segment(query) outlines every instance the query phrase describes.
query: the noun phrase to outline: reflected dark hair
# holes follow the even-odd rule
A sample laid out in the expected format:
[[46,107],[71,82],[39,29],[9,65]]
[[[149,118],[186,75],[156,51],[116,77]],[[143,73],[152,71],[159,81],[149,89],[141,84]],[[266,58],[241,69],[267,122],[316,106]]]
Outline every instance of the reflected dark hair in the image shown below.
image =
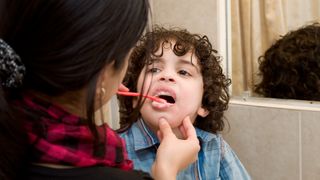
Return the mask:
[[[209,132],[215,133],[223,130],[224,126],[223,115],[224,111],[228,108],[229,96],[227,89],[231,82],[224,74],[220,65],[221,58],[217,55],[217,51],[213,49],[211,44],[206,36],[201,36],[197,34],[192,34],[186,30],[177,28],[167,29],[155,26],[152,32],[147,33],[141,40],[138,46],[133,51],[127,73],[123,83],[132,91],[137,91],[137,80],[142,72],[143,67],[150,62],[150,56],[161,57],[163,53],[155,54],[159,48],[163,48],[164,43],[175,41],[177,43],[173,44],[173,52],[178,56],[182,56],[191,51],[197,57],[203,79],[204,87],[204,92],[202,102],[203,107],[209,111],[209,115],[205,117],[198,116],[193,124],[199,128]],[[134,98],[118,96],[120,104],[120,124],[121,128],[119,132],[126,130],[129,127],[141,116],[138,112],[141,105],[137,106],[137,108],[133,108],[132,99]]]
[[288,99],[309,100],[320,100],[320,23],[313,23],[315,24],[305,26],[293,31],[289,32],[278,40],[267,50],[263,56],[259,57],[259,75],[262,81],[255,86],[255,92],[263,96],[267,97]]
[[65,93],[79,90],[85,87],[87,88],[87,106],[88,125],[95,136],[98,137],[94,122],[94,105],[97,80],[102,70],[106,65],[114,63],[114,69],[119,71],[123,68],[125,57],[141,36],[147,23],[149,11],[149,4],[147,0],[25,0],[2,0],[0,6],[0,37],[12,47],[20,57],[26,68],[26,75],[21,89],[9,89],[0,88],[0,135],[1,139],[0,166],[0,179],[12,178],[19,171],[15,165],[20,159],[19,153],[23,154],[22,142],[24,139],[21,131],[17,132],[12,124],[19,124],[16,113],[8,103],[11,97],[17,97],[21,91],[32,90],[51,96],[57,96]]

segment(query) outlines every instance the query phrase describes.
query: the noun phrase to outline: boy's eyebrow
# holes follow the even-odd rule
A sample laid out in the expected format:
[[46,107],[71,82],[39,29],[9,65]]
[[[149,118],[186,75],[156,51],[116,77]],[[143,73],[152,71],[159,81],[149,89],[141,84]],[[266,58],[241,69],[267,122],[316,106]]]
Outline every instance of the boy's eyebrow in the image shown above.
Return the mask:
[[151,60],[149,64],[149,65],[157,63],[163,63],[164,59],[161,57],[157,57],[153,56],[152,58],[151,56]]
[[200,71],[200,67],[196,65],[193,63],[192,64],[192,60],[187,60],[182,58],[178,58],[180,59],[179,64],[185,64],[193,66],[199,73]]
[[152,63],[156,62],[163,61],[163,58],[159,57],[151,56],[151,61]]

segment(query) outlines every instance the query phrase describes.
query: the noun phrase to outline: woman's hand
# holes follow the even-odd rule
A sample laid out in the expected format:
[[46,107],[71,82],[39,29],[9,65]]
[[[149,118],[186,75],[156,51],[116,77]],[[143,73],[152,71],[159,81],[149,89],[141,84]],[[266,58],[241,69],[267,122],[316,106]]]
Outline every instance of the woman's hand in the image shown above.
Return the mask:
[[185,136],[185,139],[178,139],[172,131],[171,127],[165,119],[159,119],[159,127],[158,136],[161,142],[159,147],[157,151],[157,156],[155,161],[152,167],[152,173],[154,178],[158,180],[164,179],[168,180],[175,179],[178,172],[197,160],[197,155],[200,149],[199,142],[196,135],[195,129],[192,124],[189,117],[186,117],[183,122],[180,128],[181,133]]

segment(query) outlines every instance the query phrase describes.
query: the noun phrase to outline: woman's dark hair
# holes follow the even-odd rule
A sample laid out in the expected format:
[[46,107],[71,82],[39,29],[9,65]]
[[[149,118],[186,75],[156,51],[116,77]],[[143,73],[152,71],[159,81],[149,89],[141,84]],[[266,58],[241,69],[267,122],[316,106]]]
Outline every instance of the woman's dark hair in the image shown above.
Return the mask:
[[[137,80],[142,70],[144,66],[150,62],[150,55],[157,56],[162,56],[162,53],[158,55],[155,54],[158,49],[163,47],[163,43],[175,41],[173,48],[174,53],[178,56],[182,56],[191,51],[198,58],[198,62],[200,66],[204,84],[204,92],[202,102],[203,107],[209,111],[209,115],[205,117],[198,116],[195,121],[194,125],[199,128],[214,133],[215,133],[224,129],[223,113],[227,108],[229,100],[229,96],[227,89],[231,81],[224,76],[220,63],[220,56],[217,55],[217,51],[213,49],[211,44],[206,36],[202,36],[190,33],[186,30],[176,28],[168,29],[159,27],[155,27],[152,32],[147,33],[141,40],[131,55],[129,67],[123,83],[132,91],[137,91]],[[137,111],[139,111],[140,105],[133,109],[132,98],[124,97],[118,97],[120,104],[120,125],[121,127],[120,132],[131,126],[136,121],[140,115]]]
[[266,97],[289,99],[310,100],[320,100],[320,26],[319,22],[314,24],[305,26],[293,31],[289,32],[278,40],[267,50],[263,56],[259,57],[259,75],[262,81],[255,86],[255,92]]
[[[24,145],[20,142],[24,139],[21,131],[17,132],[13,125],[18,125],[17,113],[8,104],[12,97],[16,97],[21,91],[32,90],[50,96],[57,96],[65,93],[79,90],[85,87],[87,88],[87,108],[88,124],[94,135],[98,137],[94,122],[94,104],[97,80],[105,65],[113,63],[116,70],[122,69],[126,56],[142,35],[148,19],[149,9],[149,4],[147,0],[1,0],[0,5],[0,38],[10,45],[20,57],[26,68],[26,74],[22,86],[19,90],[13,89],[0,88],[0,132],[1,141],[0,164],[0,179],[14,177],[17,171],[13,170],[15,163],[20,161],[18,153],[23,153],[19,147]],[[4,81],[3,77],[0,77],[0,82]]]

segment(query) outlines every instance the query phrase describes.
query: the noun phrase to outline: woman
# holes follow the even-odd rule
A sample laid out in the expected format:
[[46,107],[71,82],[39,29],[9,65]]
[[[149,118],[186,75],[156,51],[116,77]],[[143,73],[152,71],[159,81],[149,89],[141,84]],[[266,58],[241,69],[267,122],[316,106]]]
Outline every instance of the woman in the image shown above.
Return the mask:
[[[0,141],[0,179],[12,179],[19,178],[17,174],[21,174],[29,179],[137,179],[150,178],[146,173],[132,171],[132,162],[128,159],[123,141],[108,126],[103,120],[95,120],[94,113],[114,95],[117,90],[128,91],[121,83],[126,70],[131,50],[138,40],[146,26],[149,8],[147,0],[34,0],[0,0],[0,80],[1,84],[0,93]],[[198,141],[190,122],[186,117],[183,127],[187,133],[187,140],[179,140],[173,134],[166,121],[159,121],[161,142],[153,168],[152,175],[155,179],[174,179],[179,170],[195,160],[199,147]]]

